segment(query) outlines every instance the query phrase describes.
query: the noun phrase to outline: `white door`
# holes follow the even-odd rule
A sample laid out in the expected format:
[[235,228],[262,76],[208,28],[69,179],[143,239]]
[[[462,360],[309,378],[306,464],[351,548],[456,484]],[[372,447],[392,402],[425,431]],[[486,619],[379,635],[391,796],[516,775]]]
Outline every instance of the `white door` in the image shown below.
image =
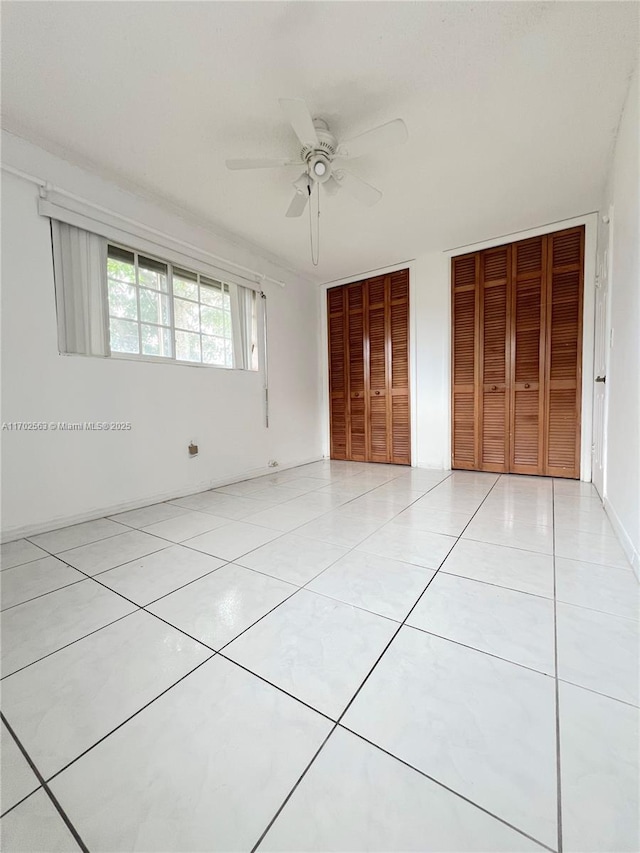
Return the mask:
[[613,209],[609,210],[608,223],[601,223],[601,227],[597,261],[597,270],[595,296],[594,384],[593,409],[592,481],[602,499],[604,497],[606,476],[605,467],[606,458],[607,392],[606,381],[609,357],[610,341],[609,315],[610,267],[610,252],[613,222]]

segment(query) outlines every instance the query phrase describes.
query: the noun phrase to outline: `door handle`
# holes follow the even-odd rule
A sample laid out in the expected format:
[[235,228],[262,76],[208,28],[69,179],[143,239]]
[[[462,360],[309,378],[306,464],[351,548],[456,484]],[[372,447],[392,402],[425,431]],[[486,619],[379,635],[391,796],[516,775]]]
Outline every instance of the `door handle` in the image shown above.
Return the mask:
[[378,390],[376,391],[375,392],[376,395],[380,395],[380,391]]
[[530,383],[525,383],[524,388],[526,389],[530,388]]
[[497,390],[497,386],[496,385],[492,385],[491,388],[492,392],[493,391]]
[[597,378],[596,376],[595,382],[600,383],[606,383],[606,376],[598,376]]

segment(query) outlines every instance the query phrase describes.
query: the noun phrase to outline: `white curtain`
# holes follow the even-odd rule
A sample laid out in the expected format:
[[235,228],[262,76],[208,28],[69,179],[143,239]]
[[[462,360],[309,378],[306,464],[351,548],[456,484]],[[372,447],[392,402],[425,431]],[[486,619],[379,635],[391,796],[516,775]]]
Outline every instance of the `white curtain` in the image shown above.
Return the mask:
[[232,323],[232,331],[234,346],[234,367],[239,369],[258,370],[256,293],[252,289],[232,284],[230,288]]
[[67,224],[52,219],[52,234],[59,348],[59,352],[98,356],[110,356],[108,318],[107,273],[107,239]]

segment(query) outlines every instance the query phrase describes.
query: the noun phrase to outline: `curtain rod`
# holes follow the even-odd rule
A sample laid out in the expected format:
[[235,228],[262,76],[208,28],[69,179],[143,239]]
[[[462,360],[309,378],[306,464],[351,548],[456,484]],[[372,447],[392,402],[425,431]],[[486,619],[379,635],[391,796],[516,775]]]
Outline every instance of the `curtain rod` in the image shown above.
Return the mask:
[[269,281],[283,288],[287,287],[285,282],[203,249],[197,246],[169,235],[145,224],[124,216],[109,209],[103,207],[63,189],[59,188],[44,180],[8,165],[2,164],[2,170],[35,184],[44,189],[57,192],[61,195],[90,206],[97,210],[110,215],[116,216],[123,221],[135,226],[143,228],[159,237],[167,239],[174,243],[208,256],[220,263],[231,266],[255,276],[262,282]]

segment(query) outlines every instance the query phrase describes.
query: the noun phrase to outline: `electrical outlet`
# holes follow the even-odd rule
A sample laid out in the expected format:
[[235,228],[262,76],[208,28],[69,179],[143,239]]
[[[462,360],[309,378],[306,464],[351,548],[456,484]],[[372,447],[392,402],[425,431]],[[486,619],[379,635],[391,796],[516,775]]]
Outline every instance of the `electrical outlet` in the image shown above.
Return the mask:
[[268,465],[268,467],[273,468],[279,467],[277,466],[279,465],[278,461],[274,460],[269,460]]
[[192,442],[191,442],[188,447],[188,452],[190,457],[194,457],[194,456],[198,455],[199,450],[198,445],[197,445]]

